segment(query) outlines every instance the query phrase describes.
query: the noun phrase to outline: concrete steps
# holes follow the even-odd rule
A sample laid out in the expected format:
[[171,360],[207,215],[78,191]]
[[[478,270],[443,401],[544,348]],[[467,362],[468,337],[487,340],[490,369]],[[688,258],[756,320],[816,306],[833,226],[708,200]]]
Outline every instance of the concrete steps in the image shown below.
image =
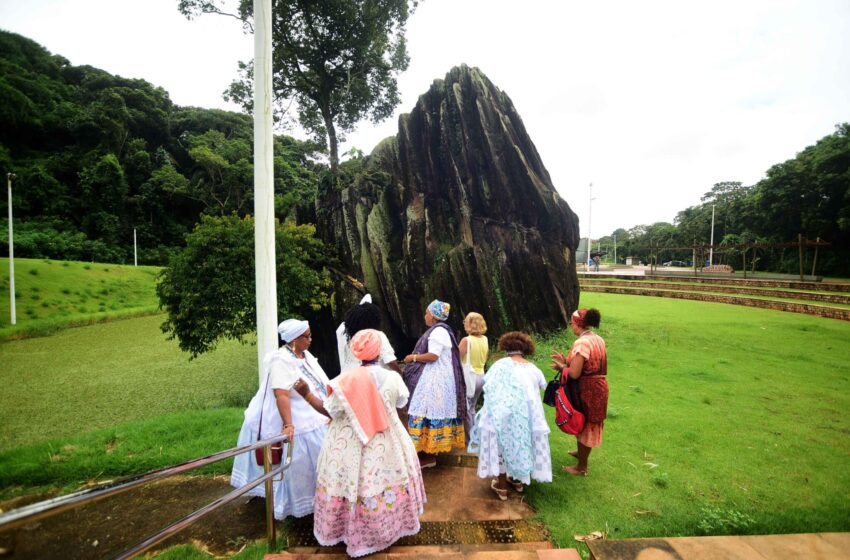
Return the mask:
[[[574,549],[553,549],[547,541],[539,543],[523,543],[523,545],[504,545],[500,546],[484,544],[478,545],[392,547],[384,551],[370,555],[366,558],[377,560],[399,560],[415,558],[417,560],[580,560],[580,554]],[[285,553],[265,555],[264,560],[343,560],[349,558],[345,553],[335,549],[309,550],[294,549]]]
[[[439,455],[437,467],[424,470],[423,475],[427,497],[425,511],[420,518],[421,530],[415,535],[402,538],[388,549],[368,556],[369,559],[382,560],[410,558],[429,560],[577,560],[581,557],[575,549],[554,549],[549,541],[548,529],[540,523],[529,519],[536,512],[524,501],[524,495],[511,491],[507,501],[500,501],[489,487],[490,480],[479,479],[476,473],[477,457],[464,453],[456,453]],[[264,560],[340,560],[347,557],[344,546],[320,547],[313,536],[311,517],[291,520],[287,526],[287,552],[266,555]]]

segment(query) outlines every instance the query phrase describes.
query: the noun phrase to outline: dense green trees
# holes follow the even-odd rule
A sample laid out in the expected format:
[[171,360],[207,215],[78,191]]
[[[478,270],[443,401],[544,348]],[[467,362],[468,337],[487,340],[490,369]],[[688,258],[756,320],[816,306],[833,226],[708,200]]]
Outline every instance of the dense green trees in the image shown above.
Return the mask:
[[[224,111],[174,106],[165,91],[144,81],[119,77],[89,66],[75,66],[22,36],[0,31],[0,171],[18,174],[13,190],[16,225],[16,254],[22,257],[45,257],[130,263],[133,257],[133,228],[137,231],[140,263],[165,264],[203,214],[219,216],[252,212],[252,119],[248,116]],[[321,166],[313,162],[320,147],[283,136],[275,138],[276,194],[279,209],[289,214],[294,204],[313,201]]]
[[[833,246],[818,255],[818,270],[825,274],[850,276],[850,123],[836,125],[836,131],[803,150],[794,158],[771,167],[763,180],[752,186],[745,186],[738,182],[723,182],[715,184],[702,198],[702,203],[679,212],[674,225],[637,226],[628,231],[617,229],[618,255],[621,262],[629,253],[645,259],[652,245],[689,246],[695,243],[708,243],[710,236],[712,206],[715,212],[715,244],[727,246],[743,243],[782,243],[796,241],[799,234],[810,240],[821,239]],[[759,269],[794,272],[799,270],[798,253],[794,248],[759,250]],[[738,266],[739,250],[729,249],[721,253],[720,258]],[[662,258],[688,260],[690,256],[687,251],[667,251]],[[599,239],[602,243],[612,245],[613,235]]]

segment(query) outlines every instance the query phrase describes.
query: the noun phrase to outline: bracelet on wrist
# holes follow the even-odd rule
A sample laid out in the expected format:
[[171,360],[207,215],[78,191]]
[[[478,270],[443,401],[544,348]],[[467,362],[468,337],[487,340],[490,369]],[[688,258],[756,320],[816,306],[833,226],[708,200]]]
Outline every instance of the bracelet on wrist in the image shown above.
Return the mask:
[[413,356],[413,363],[417,363],[417,356],[415,353]]

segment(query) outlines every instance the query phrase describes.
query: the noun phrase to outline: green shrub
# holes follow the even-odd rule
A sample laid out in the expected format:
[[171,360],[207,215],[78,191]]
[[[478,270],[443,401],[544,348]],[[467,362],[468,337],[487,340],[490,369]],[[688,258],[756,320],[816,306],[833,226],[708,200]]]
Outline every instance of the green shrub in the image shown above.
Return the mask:
[[751,516],[733,509],[724,509],[716,507],[702,509],[702,518],[697,525],[697,533],[703,535],[725,535],[746,534],[750,528],[755,525],[755,521]]

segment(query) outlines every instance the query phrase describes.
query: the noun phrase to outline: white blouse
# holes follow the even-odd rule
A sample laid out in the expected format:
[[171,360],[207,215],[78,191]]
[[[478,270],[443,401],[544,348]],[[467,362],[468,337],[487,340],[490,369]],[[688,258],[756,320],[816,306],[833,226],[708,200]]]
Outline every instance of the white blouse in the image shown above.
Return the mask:
[[304,352],[304,359],[299,359],[285,346],[278,350],[276,357],[270,365],[270,379],[269,384],[272,389],[279,389],[288,390],[290,395],[291,418],[297,434],[311,431],[328,423],[328,418],[314,410],[300,394],[291,390],[295,382],[300,378],[307,382],[312,392],[323,401],[327,398],[327,387],[329,379],[314,356],[307,351]]

